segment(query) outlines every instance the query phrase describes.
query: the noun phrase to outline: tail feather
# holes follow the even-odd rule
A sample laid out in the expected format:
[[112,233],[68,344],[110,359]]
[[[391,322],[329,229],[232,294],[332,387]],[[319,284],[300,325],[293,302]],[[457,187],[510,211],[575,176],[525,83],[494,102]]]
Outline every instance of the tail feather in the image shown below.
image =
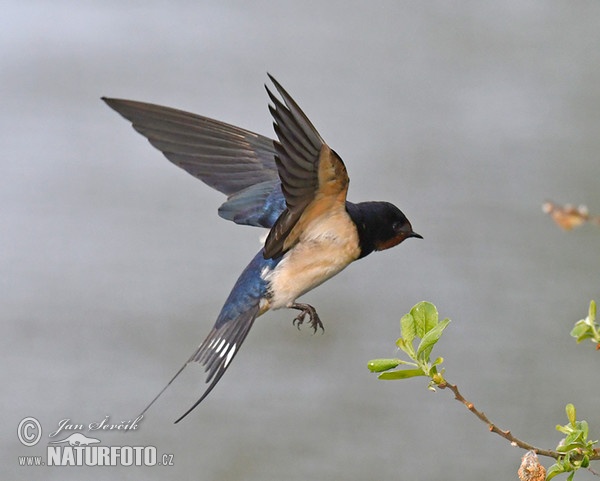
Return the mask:
[[174,422],[177,423],[183,419],[203,401],[217,384],[237,354],[256,318],[262,313],[260,303],[267,293],[267,285],[261,275],[265,268],[270,269],[274,267],[278,261],[264,259],[261,249],[241,274],[224,305],[214,326],[206,338],[166,385],[141,413],[144,414],[183,371],[188,364],[196,362],[203,366],[206,373],[206,381],[209,385],[198,400],[181,416]]
[[205,366],[205,370],[208,374],[206,381],[209,385],[199,399],[182,415],[174,423],[179,422],[198,406],[208,395],[220,380],[232,361],[246,337],[258,314],[258,304],[242,318],[237,319],[230,325],[226,325],[221,329],[214,328],[206,339],[186,364],[198,360],[201,364]]

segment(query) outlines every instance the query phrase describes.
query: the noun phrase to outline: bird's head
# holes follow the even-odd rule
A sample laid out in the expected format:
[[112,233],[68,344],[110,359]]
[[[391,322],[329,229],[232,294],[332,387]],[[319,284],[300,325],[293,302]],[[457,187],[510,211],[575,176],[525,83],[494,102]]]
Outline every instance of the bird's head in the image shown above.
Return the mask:
[[384,202],[376,202],[377,206],[378,216],[380,218],[379,227],[376,231],[376,236],[374,240],[375,250],[383,250],[388,249],[397,245],[408,238],[413,237],[422,239],[421,235],[413,231],[412,227],[409,221],[403,213],[397,207],[390,203]]
[[402,211],[392,204],[387,202],[376,201],[372,202],[365,202],[354,204],[347,203],[347,210],[350,216],[355,223],[358,231],[361,245],[361,258],[374,251],[386,250],[399,244],[407,238],[413,237],[422,239],[422,236],[413,231],[411,224]]

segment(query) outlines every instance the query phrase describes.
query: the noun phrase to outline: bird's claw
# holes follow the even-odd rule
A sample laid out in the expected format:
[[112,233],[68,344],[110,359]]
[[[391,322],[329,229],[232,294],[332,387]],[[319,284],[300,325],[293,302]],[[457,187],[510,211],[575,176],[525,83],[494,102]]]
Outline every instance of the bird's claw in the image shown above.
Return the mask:
[[300,326],[304,323],[305,318],[308,314],[310,327],[313,329],[314,333],[320,328],[324,333],[324,328],[323,324],[318,315],[315,308],[313,306],[306,304],[300,304],[296,303],[289,307],[302,311],[293,321],[293,325],[297,327],[300,331]]

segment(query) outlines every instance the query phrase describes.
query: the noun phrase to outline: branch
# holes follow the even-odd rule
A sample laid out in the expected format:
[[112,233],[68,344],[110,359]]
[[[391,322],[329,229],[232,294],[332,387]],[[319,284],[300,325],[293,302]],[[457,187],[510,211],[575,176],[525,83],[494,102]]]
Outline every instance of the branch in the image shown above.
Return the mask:
[[[455,394],[455,399],[463,404],[463,405],[483,422],[487,424],[490,431],[495,433],[508,440],[513,445],[529,451],[533,451],[538,454],[556,459],[563,458],[564,454],[557,451],[541,449],[527,443],[517,438],[508,430],[503,430],[499,428],[481,411],[475,408],[474,404],[467,400],[460,392],[457,386],[444,380],[436,386],[442,389],[449,389]],[[590,460],[596,460],[600,459],[600,448],[594,449],[594,455],[590,456]]]

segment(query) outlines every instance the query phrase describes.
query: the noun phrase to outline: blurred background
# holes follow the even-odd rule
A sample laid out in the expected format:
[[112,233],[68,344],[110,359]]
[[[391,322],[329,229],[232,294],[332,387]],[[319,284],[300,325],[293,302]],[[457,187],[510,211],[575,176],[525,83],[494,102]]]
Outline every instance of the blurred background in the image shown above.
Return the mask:
[[[445,391],[428,392],[426,381],[382,382],[366,370],[370,358],[395,356],[400,317],[420,300],[430,300],[453,321],[434,352],[445,357],[446,377],[497,424],[539,447],[554,448],[561,438],[554,425],[566,423],[564,404],[573,402],[597,439],[600,427],[598,382],[584,376],[600,362],[590,342],[578,347],[569,335],[573,323],[586,315],[590,299],[599,299],[600,231],[594,225],[563,233],[540,209],[544,200],[587,204],[592,212],[600,212],[600,49],[600,3],[523,1],[491,2],[353,2],[240,2],[5,1],[0,26],[1,63],[0,284],[4,393],[1,412],[2,479],[150,479],[303,480],[426,479],[462,480],[515,479],[522,452],[493,434]],[[146,415],[135,432],[98,432],[103,445],[156,446],[158,453],[172,453],[174,466],[101,468],[18,467],[18,455],[44,455],[49,435],[63,418],[86,425],[108,417],[115,423],[135,418],[208,333],[238,274],[259,248],[260,230],[223,221],[215,213],[224,197],[168,162],[99,98],[103,95],[149,101],[198,113],[273,136],[264,87],[270,71],[300,104],[327,142],[343,157],[351,178],[349,200],[387,200],[399,205],[425,240],[409,240],[396,249],[368,256],[302,299],[317,307],[326,329],[323,335],[292,327],[293,311],[277,311],[259,319],[228,373],[204,403],[178,426],[172,423],[204,389],[202,369],[188,368]],[[17,440],[17,425],[26,416],[36,417],[44,428],[41,443],[28,449]]]

